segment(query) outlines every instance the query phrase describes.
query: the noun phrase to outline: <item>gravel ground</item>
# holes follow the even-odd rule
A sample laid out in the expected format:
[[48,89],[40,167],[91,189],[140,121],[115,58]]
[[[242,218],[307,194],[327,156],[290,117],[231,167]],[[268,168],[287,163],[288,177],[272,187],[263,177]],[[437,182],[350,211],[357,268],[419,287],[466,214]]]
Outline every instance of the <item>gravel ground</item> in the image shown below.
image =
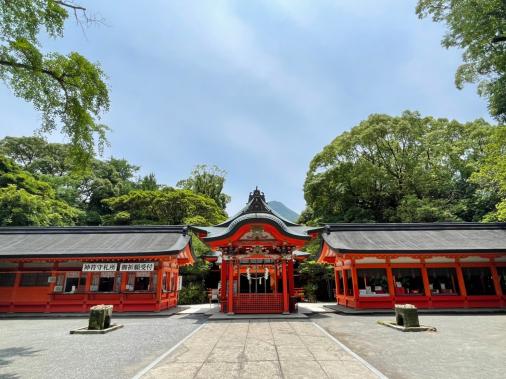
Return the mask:
[[87,319],[16,319],[0,320],[0,378],[130,378],[161,354],[169,349],[204,322],[206,318],[196,315],[180,315],[167,318],[144,318],[113,319],[113,322],[123,324],[124,328],[102,335],[70,335],[68,331],[87,325]]
[[393,320],[393,316],[350,316],[331,314],[322,314],[312,319],[318,324],[386,375],[392,379],[403,378],[476,378],[506,378],[506,315],[421,315],[420,320],[421,324],[437,327],[437,332],[405,333],[377,324],[377,320]]

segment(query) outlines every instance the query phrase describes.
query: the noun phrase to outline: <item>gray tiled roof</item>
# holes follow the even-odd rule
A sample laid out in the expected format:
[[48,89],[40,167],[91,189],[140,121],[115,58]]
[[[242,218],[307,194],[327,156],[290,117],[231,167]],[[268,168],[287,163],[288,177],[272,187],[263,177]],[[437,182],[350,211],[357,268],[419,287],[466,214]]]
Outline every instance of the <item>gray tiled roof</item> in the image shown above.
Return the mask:
[[199,226],[191,226],[194,231],[206,233],[205,237],[200,237],[204,241],[211,241],[227,237],[231,234],[239,227],[245,224],[258,222],[263,223],[268,223],[277,227],[283,233],[288,236],[300,239],[307,240],[311,240],[310,232],[315,232],[322,229],[319,227],[309,227],[297,224],[287,220],[269,207],[262,192],[257,188],[249,195],[249,200],[245,207],[236,214],[225,221],[217,225],[209,227]]
[[203,241],[206,241],[221,238],[232,233],[240,226],[247,223],[258,222],[264,222],[273,224],[279,228],[283,232],[287,235],[303,239],[310,239],[308,232],[314,230],[318,230],[321,228],[309,227],[295,224],[287,225],[284,220],[272,214],[266,213],[247,213],[236,217],[225,226],[221,226],[224,224],[208,227],[192,227],[198,231],[205,231],[207,234]]
[[181,226],[127,226],[123,227],[75,227],[53,228],[0,228],[0,257],[52,257],[75,256],[126,255],[161,255],[178,253],[186,247],[190,240],[185,227]]
[[480,251],[506,251],[506,223],[492,223],[488,224],[478,223],[421,223],[419,224],[332,224],[326,225],[326,230],[321,234],[324,240],[332,249],[343,252],[351,251],[360,252],[434,252],[438,251],[449,252]]

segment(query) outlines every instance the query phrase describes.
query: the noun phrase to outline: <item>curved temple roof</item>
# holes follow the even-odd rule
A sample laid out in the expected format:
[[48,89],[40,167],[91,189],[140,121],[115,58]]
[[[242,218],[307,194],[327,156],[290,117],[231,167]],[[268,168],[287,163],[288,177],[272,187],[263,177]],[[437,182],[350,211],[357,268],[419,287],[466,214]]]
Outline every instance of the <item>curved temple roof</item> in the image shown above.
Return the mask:
[[506,223],[418,223],[416,224],[330,224],[325,226],[325,230],[322,234],[323,239],[332,250],[339,252],[375,253],[416,252],[466,252],[470,251],[483,252],[506,252]]
[[9,227],[0,228],[0,258],[29,257],[33,258],[50,257],[95,256],[108,256],[119,255],[123,256],[156,255],[167,255],[178,254],[190,244],[190,238],[187,234],[187,228],[182,226],[140,226],[102,227],[69,227],[51,228],[29,227],[25,228]]
[[205,237],[201,237],[203,241],[210,241],[222,239],[232,234],[241,226],[245,224],[258,222],[271,224],[279,229],[284,234],[290,237],[307,240],[312,239],[309,233],[319,231],[323,228],[315,227],[310,227],[294,223],[284,218],[272,209],[269,206],[265,200],[265,195],[257,187],[249,196],[248,204],[235,215],[220,224],[211,227],[197,226],[190,226],[194,231],[206,233]]

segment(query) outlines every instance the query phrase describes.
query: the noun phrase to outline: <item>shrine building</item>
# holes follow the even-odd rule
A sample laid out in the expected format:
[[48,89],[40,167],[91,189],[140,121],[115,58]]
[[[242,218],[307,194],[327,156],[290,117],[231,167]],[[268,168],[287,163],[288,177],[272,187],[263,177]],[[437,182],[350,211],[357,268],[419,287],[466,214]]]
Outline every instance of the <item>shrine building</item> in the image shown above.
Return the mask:
[[305,259],[310,255],[299,250],[308,242],[318,236],[320,229],[296,224],[285,219],[269,207],[262,192],[257,189],[250,194],[247,205],[238,213],[221,224],[210,227],[191,227],[201,239],[213,251],[204,258],[211,262],[217,262],[220,267],[220,295],[221,311],[229,314],[242,313],[288,313],[294,311],[296,302],[302,289],[295,287],[294,276],[294,264]]
[[211,250],[203,257],[220,271],[214,290],[220,303],[220,311],[230,314],[259,313],[288,313],[296,311],[296,302],[303,297],[302,283],[297,281],[297,266],[310,255],[300,250],[309,242],[321,235],[321,247],[317,258],[320,263],[332,264],[335,274],[335,294],[337,305],[359,309],[391,309],[395,304],[409,303],[421,308],[506,308],[506,223],[338,224],[330,224],[320,227],[309,227],[286,220],[269,206],[262,192],[255,188],[242,210],[224,222],[214,226],[138,226],[46,228],[34,227],[0,227],[0,312],[87,312],[92,305],[112,304],[116,312],[141,311],[159,311],[176,306],[181,285],[178,267],[195,263],[195,259],[188,230],[192,230]]
[[113,304],[115,312],[136,311],[158,311],[176,306],[178,297],[179,279],[179,266],[192,264],[195,260],[186,226],[125,226],[121,227],[100,227],[24,228],[12,227],[0,228],[0,312],[87,312],[91,306],[99,304]]
[[322,245],[318,261],[332,264],[335,271],[336,293],[337,305],[360,309],[375,308],[392,308],[396,303],[413,304],[420,308],[491,308],[506,307],[506,223],[419,223],[417,224],[328,224],[322,234]]

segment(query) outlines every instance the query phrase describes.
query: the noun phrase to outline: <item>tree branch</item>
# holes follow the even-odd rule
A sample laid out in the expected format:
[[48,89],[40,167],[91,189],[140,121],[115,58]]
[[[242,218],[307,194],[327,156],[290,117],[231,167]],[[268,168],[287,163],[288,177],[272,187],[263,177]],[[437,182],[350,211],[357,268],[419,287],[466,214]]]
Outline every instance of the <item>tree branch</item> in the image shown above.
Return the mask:
[[23,69],[28,70],[33,72],[37,72],[45,74],[56,80],[62,89],[65,95],[66,103],[68,100],[68,91],[66,86],[67,84],[64,79],[65,74],[58,76],[55,72],[45,69],[32,66],[22,63],[11,61],[0,59],[0,65]]
[[61,6],[73,9],[76,13],[77,10],[80,10],[84,12],[86,11],[86,8],[83,7],[78,5],[72,4],[62,1],[56,0],[58,1],[54,1]]
[[499,36],[495,36],[492,40],[492,42],[493,44],[501,42],[506,42],[506,35],[497,35]]

